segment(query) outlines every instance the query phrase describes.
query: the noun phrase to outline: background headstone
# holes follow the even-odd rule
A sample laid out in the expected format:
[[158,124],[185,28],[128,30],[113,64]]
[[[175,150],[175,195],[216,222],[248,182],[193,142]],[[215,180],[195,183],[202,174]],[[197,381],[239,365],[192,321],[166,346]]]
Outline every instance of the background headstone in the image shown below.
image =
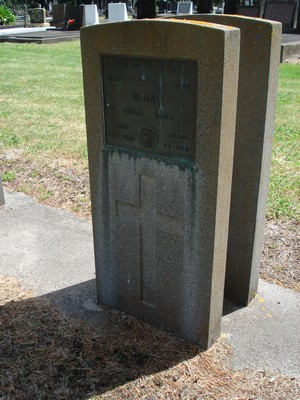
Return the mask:
[[137,0],[135,4],[135,5],[137,12],[137,19],[154,18],[156,18],[156,1],[154,0]]
[[31,23],[40,24],[44,24],[46,21],[46,10],[43,8],[32,8],[34,9],[30,9],[29,14],[30,12],[30,21]]
[[52,10],[52,20],[50,23],[50,25],[58,28],[64,28],[65,26],[66,6],[66,4],[57,4],[53,3]]
[[74,20],[74,22],[70,27],[70,29],[80,29],[83,25],[83,6],[70,5],[66,5],[65,22],[65,26],[67,26],[69,20]]
[[83,8],[84,8],[83,13],[83,26],[87,26],[97,24],[99,23],[99,18],[97,6],[96,4],[92,4],[88,5],[84,5]]
[[283,31],[288,31],[292,28],[297,28],[297,14],[296,12],[299,1],[295,0],[284,0],[286,1],[278,0],[267,0],[265,4],[264,13],[263,17],[266,19],[277,21],[282,23]]
[[109,3],[108,6],[108,16],[109,22],[126,21],[128,20],[128,15],[126,5],[125,3]]
[[4,192],[3,187],[1,173],[0,176],[0,206],[4,205],[5,203]]
[[[150,20],[101,25],[81,29],[83,71],[91,189],[98,301],[124,311],[203,347],[209,347],[219,336],[222,311],[234,138],[239,52],[239,30],[231,27],[180,21]],[[173,47],[160,44],[173,42],[174,37],[180,37],[180,45]]]
[[182,14],[192,14],[193,12],[193,2],[178,2],[177,5],[177,15]]
[[257,290],[261,260],[266,204],[267,200],[274,128],[277,87],[281,40],[281,24],[274,22],[235,16],[209,14],[211,15],[185,16],[186,19],[230,25],[241,29],[241,43],[236,131],[231,202],[225,286],[225,296],[242,305],[247,305],[254,296]]

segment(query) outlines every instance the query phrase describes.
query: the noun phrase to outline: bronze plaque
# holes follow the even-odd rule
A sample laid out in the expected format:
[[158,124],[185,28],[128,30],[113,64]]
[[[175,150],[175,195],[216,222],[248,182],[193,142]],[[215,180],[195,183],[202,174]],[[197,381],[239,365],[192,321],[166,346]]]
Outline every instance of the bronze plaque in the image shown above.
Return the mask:
[[102,56],[103,80],[104,111],[105,121],[106,144],[115,147],[179,160],[194,161],[196,120],[197,63],[192,61],[146,59],[114,56]]

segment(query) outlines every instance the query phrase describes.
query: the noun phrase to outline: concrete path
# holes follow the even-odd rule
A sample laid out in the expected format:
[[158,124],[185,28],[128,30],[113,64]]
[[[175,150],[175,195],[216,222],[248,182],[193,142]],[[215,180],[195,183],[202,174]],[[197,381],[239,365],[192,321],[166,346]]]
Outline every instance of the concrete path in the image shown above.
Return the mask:
[[[76,217],[64,211],[39,204],[29,196],[16,193],[5,193],[5,205],[0,208],[0,274],[17,277],[23,286],[34,290],[36,295],[48,298],[63,312],[69,316],[81,318],[91,322],[106,323],[105,313],[96,302],[92,231],[91,222]],[[293,377],[300,377],[300,294],[287,289],[260,281],[258,294],[248,307],[226,314],[222,320],[222,335],[227,338],[233,350],[232,368],[239,369],[245,368],[264,369]]]

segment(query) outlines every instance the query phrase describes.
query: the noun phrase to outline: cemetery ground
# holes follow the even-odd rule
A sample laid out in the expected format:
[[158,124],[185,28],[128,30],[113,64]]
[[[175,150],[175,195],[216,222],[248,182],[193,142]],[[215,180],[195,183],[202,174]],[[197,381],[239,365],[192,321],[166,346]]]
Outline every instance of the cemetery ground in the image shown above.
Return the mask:
[[[4,365],[2,376],[5,399],[82,399],[86,398],[121,399],[291,399],[299,398],[299,381],[268,371],[233,371],[227,367],[231,349],[222,338],[208,351],[199,353],[198,348],[185,343],[121,313],[111,310],[106,311],[115,324],[104,327],[91,326],[81,321],[66,318],[48,302],[35,298],[33,293],[21,287],[16,278],[2,276],[0,282],[0,297],[2,325],[1,342]],[[5,190],[26,193],[49,205],[65,209],[83,218],[90,218],[88,172],[79,41],[46,46],[2,43],[0,57],[2,66],[0,121],[0,168]],[[299,167],[300,65],[285,64],[280,66],[280,74],[271,178],[261,273],[261,278],[300,292],[299,247]]]

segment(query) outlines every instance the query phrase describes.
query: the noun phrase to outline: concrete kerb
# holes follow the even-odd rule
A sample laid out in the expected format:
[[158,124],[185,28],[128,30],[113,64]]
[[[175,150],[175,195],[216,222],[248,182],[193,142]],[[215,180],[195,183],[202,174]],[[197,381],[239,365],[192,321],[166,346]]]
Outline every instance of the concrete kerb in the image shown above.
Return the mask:
[[4,191],[2,181],[1,172],[0,175],[0,206],[4,205],[5,204]]

